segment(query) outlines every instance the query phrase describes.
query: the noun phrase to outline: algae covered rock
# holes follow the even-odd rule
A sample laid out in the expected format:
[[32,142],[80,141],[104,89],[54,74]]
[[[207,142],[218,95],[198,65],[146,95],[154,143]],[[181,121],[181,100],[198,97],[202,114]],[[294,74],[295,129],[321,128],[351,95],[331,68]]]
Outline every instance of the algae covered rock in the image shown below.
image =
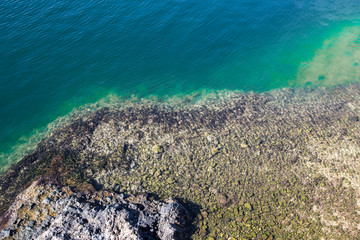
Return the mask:
[[249,211],[252,211],[253,209],[252,205],[248,202],[247,201],[244,205],[245,209]]
[[155,145],[152,147],[152,151],[157,154],[163,153],[164,151],[164,150],[163,146],[159,145]]
[[221,195],[221,194],[218,196],[218,200],[219,204],[224,205],[226,205],[228,202],[228,200],[226,196],[225,195]]

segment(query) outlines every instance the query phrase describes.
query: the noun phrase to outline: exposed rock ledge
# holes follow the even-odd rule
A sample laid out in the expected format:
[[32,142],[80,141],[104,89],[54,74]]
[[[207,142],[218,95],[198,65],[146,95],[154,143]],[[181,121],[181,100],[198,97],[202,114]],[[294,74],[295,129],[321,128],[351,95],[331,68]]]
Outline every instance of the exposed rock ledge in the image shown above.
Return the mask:
[[70,188],[47,184],[40,184],[36,181],[29,188],[19,195],[14,203],[8,212],[9,221],[10,223],[0,234],[0,239],[37,239],[41,240],[50,239],[111,239],[115,240],[156,239],[166,240],[187,238],[185,228],[186,224],[189,219],[188,211],[177,201],[173,199],[169,199],[164,202],[157,201],[148,195],[134,196],[128,196],[102,191],[93,194],[77,193],[72,192]]

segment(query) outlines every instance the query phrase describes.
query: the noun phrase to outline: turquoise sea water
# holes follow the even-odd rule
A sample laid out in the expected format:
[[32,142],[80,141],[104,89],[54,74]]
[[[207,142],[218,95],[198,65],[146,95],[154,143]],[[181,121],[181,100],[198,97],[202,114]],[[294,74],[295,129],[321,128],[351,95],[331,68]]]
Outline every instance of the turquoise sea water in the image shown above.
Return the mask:
[[[265,91],[275,88],[313,85],[330,86],[360,80],[360,2],[356,0],[245,0],[201,1],[197,0],[119,1],[66,1],[62,0],[40,1],[11,1],[5,0],[0,2],[0,137],[0,153],[5,154],[25,136],[30,136],[33,130],[43,127],[56,118],[69,112],[74,108],[90,102],[94,102],[112,93],[126,97],[134,94],[140,97],[152,95],[164,96],[197,91],[203,89],[222,89],[252,91]],[[0,165],[6,163],[0,159]]]

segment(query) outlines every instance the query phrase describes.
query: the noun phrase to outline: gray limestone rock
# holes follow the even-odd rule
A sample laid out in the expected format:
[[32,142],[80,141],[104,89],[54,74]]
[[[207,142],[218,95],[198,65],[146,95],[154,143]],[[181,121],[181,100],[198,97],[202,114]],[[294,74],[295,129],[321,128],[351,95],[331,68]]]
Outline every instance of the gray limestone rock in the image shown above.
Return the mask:
[[[28,210],[26,216],[32,215],[37,221],[20,218],[19,209],[13,208],[12,222],[0,233],[0,239],[28,239],[49,240],[62,239],[85,240],[125,240],[158,239],[162,240],[181,239],[187,239],[186,230],[185,225],[189,219],[189,215],[187,211],[180,203],[173,199],[163,202],[154,200],[150,201],[146,196],[131,196],[124,199],[124,195],[107,192],[104,194],[113,196],[100,196],[105,192],[97,192],[101,195],[96,195],[72,192],[65,194],[58,189],[48,185],[49,186],[36,186],[47,189],[27,198],[22,198],[18,206],[31,205],[37,199],[41,198],[41,194],[46,194],[49,196],[38,205],[36,209]],[[45,208],[52,206],[52,214]],[[61,199],[54,200],[61,196]]]

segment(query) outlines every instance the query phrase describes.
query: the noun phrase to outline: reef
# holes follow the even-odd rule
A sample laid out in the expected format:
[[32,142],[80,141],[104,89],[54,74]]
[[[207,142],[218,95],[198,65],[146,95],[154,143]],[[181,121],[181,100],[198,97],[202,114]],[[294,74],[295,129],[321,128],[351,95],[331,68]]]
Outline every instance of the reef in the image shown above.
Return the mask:
[[[74,116],[65,124],[53,131],[40,142],[35,150],[29,153],[0,176],[0,201],[2,234],[6,234],[11,239],[21,239],[27,228],[37,229],[28,225],[34,219],[22,212],[30,211],[28,205],[15,209],[16,197],[21,195],[35,180],[41,189],[67,188],[75,193],[66,199],[69,205],[89,210],[83,214],[90,214],[94,196],[105,192],[113,196],[122,195],[137,198],[150,193],[158,197],[158,204],[165,207],[169,198],[181,201],[184,210],[176,219],[189,219],[175,223],[181,234],[181,228],[187,225],[189,236],[181,235],[181,239],[356,239],[360,237],[360,85],[351,84],[330,88],[301,88],[275,90],[264,93],[220,92],[206,95],[189,95],[174,101],[147,100],[128,104],[118,103]],[[58,222],[65,221],[70,207],[55,210],[48,209],[44,217],[53,219],[39,236],[54,236]],[[142,210],[129,207],[119,208],[112,201],[100,203],[102,213],[124,210],[129,215],[134,209],[139,216]],[[156,227],[153,239],[162,239],[160,227]],[[161,222],[161,213],[157,212],[156,226]],[[12,217],[21,215],[24,223],[20,223]],[[42,223],[32,222],[33,226],[46,226]],[[126,217],[124,212],[124,218],[113,221],[125,222]],[[80,220],[73,219],[78,227]],[[54,190],[40,190],[49,193]],[[139,233],[143,230],[134,228]],[[126,223],[133,227],[131,221]]]

